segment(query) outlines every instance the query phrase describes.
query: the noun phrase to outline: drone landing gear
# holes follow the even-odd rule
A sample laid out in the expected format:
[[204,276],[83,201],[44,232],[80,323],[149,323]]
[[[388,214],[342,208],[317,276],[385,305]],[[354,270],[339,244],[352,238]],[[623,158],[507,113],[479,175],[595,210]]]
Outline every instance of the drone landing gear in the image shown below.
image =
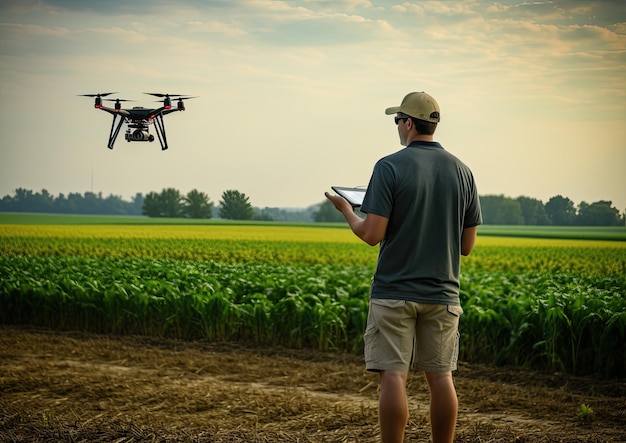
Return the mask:
[[[122,125],[124,122],[124,117],[118,114],[114,114],[111,128],[110,132],[108,145],[107,145],[109,149],[113,149],[115,141],[118,135]],[[116,127],[116,124],[115,126],[117,117],[119,117],[119,121],[117,125]]]
[[156,131],[158,137],[161,145],[162,150],[167,150],[168,148],[165,130],[164,125],[164,119],[162,114],[158,114],[154,119]]
[[[153,142],[155,139],[154,135],[150,134],[148,129],[149,125],[149,121],[145,121],[140,124],[129,124],[125,134],[125,138],[127,142],[144,141],[149,142]],[[109,137],[108,146],[109,149],[113,149],[116,140],[119,134],[121,127],[124,122],[129,123],[127,118],[119,114],[114,114]],[[168,149],[163,116],[159,114],[154,118],[155,128],[162,150],[166,150]]]

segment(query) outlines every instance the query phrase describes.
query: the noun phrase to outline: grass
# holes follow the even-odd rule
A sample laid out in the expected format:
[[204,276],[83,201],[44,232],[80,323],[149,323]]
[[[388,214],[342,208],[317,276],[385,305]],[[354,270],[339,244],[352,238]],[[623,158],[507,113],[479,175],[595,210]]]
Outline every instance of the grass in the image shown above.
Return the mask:
[[289,226],[297,226],[342,228],[349,229],[346,223],[288,222],[276,222],[248,220],[206,219],[174,218],[163,217],[153,218],[142,216],[93,215],[59,214],[21,213],[0,213],[0,224],[66,225],[247,225],[274,226],[282,227]]
[[618,226],[536,226],[514,225],[481,225],[478,230],[478,235],[483,236],[516,237],[533,238],[574,239],[595,240],[626,241],[626,227]]
[[[348,225],[344,223],[286,222],[244,221],[216,219],[160,218],[152,218],[140,216],[88,215],[19,213],[0,213],[0,224],[32,224],[39,225],[43,224],[60,225],[211,225],[252,225],[284,227],[289,226],[348,229]],[[478,231],[478,236],[567,239],[626,241],[626,227],[540,226],[508,225],[481,225]]]

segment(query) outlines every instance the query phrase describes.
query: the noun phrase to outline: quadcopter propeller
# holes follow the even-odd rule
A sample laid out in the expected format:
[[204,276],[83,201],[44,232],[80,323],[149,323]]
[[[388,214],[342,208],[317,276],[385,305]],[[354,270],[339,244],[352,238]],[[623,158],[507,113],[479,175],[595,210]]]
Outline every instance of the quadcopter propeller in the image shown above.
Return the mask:
[[115,102],[115,110],[117,111],[121,110],[121,102],[135,102],[135,100],[121,99],[117,98],[119,99],[103,99],[106,101]]
[[[194,98],[198,98],[198,96],[174,96],[177,98],[173,99],[179,101],[192,99]],[[157,100],[154,102],[162,102],[162,100]]]
[[108,93],[103,93],[89,94],[85,94],[79,95],[77,96],[94,97],[104,97],[112,94],[116,94],[118,92],[110,92]]
[[163,98],[163,108],[167,110],[172,109],[172,99],[176,100],[177,104],[176,109],[181,110],[185,110],[183,100],[191,99],[196,97],[194,97],[178,94],[151,93],[145,93],[145,94]]
[[158,97],[184,97],[184,95],[176,94],[157,93],[145,93],[143,94],[152,95]]
[[[109,93],[104,93],[86,94],[78,95],[81,96],[90,97],[94,97],[95,99],[94,107],[100,109],[102,109],[102,97],[105,97],[113,94],[117,94],[117,92],[107,92]],[[109,100],[111,99],[106,99]]]

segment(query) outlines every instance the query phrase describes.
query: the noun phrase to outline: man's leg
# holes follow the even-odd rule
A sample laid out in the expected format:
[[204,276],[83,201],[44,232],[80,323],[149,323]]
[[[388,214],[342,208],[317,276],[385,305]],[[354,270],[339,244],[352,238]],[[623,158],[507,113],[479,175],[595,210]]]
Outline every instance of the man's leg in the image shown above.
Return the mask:
[[438,373],[430,372],[425,372],[426,377],[430,390],[430,415],[432,438],[433,443],[451,443],[453,442],[458,410],[458,401],[454,384],[451,372]]
[[407,373],[398,371],[381,371],[381,379],[379,403],[379,417],[381,432],[381,439],[383,443],[402,443],[404,439],[405,428],[408,422],[408,401],[406,393],[406,389]]

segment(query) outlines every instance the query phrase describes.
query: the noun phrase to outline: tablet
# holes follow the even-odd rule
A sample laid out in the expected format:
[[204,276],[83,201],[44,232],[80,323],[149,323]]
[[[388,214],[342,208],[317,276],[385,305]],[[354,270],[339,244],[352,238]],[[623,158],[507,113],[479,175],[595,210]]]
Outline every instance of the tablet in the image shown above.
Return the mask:
[[363,188],[343,187],[335,186],[330,187],[339,195],[346,199],[353,207],[359,207],[362,205],[365,194],[367,189]]

